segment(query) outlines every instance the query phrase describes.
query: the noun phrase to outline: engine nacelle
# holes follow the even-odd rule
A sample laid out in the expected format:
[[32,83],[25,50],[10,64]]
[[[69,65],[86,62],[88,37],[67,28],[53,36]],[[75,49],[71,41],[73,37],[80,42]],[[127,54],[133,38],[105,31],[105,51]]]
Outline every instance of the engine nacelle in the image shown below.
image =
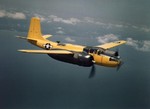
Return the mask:
[[106,56],[117,57],[119,55],[117,51],[114,51],[106,50],[102,52],[104,53],[102,54],[108,55]]
[[74,57],[74,60],[79,64],[77,65],[83,66],[87,66],[88,67],[93,65],[93,56],[90,55],[83,52],[84,53],[75,53],[73,57]]
[[105,55],[95,55],[94,57],[96,64],[109,67],[117,67],[119,65],[120,61],[119,59]]

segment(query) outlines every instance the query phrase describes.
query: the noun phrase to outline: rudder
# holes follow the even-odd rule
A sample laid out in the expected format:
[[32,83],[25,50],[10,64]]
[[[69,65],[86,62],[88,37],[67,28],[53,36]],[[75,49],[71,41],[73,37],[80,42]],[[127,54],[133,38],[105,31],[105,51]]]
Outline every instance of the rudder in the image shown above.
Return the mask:
[[30,25],[28,33],[28,35],[27,39],[30,40],[44,40],[44,38],[42,36],[41,30],[40,19],[35,17],[34,17],[32,19],[31,17]]

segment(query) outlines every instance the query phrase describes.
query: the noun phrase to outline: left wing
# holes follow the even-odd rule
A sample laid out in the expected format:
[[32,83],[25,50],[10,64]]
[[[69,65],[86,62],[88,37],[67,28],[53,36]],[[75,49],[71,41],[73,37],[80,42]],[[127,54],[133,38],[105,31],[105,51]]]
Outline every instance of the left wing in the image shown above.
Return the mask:
[[99,47],[104,49],[108,49],[113,48],[117,46],[119,46],[126,43],[127,42],[123,40],[119,40],[121,41],[117,41],[108,43],[101,45],[95,47]]
[[70,51],[62,50],[17,50],[24,53],[28,53],[41,54],[74,54]]

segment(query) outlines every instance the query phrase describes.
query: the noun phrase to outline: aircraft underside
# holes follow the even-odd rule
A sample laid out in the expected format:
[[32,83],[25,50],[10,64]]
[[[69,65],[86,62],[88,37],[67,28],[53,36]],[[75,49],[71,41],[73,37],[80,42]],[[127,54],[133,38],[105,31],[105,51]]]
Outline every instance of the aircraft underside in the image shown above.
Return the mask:
[[67,54],[68,55],[64,54],[56,54],[58,55],[54,54],[48,54],[51,58],[64,62],[78,65],[80,66],[89,67],[93,65],[93,61],[92,63],[91,59],[92,61],[91,56],[89,59],[81,58],[83,59],[79,58],[75,58],[74,55],[70,54],[69,55]]

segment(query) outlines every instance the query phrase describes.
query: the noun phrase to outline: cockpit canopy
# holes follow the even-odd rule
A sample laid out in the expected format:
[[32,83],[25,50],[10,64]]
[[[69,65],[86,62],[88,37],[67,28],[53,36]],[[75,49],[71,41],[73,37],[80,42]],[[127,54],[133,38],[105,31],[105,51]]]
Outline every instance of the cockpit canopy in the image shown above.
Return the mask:
[[101,54],[113,57],[118,57],[119,56],[118,51],[114,51],[106,50],[102,48],[96,47],[87,47],[83,49],[84,52],[89,53],[93,53],[99,55],[103,55]]

